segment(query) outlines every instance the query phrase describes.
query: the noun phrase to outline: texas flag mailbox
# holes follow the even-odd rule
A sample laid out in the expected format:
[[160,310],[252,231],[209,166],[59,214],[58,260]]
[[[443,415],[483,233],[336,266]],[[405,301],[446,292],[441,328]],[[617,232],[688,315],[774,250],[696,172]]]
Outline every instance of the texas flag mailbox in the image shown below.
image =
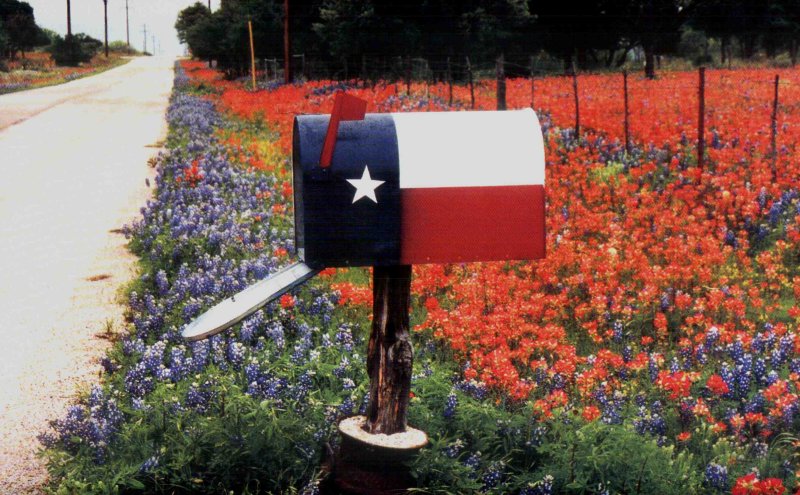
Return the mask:
[[513,111],[433,112],[366,114],[363,120],[341,121],[330,166],[319,165],[331,117],[324,115],[306,115],[295,117],[293,147],[296,240],[300,258],[310,266],[323,267],[391,265],[525,259],[541,259],[545,254],[544,147],[539,121],[532,109]]
[[181,332],[188,340],[200,340],[227,329],[277,297],[308,280],[325,267],[406,265],[415,264],[530,259],[539,259],[545,256],[544,146],[542,132],[534,110],[365,114],[366,102],[341,93],[336,98],[333,115],[305,115],[294,118],[293,160],[296,242],[300,262],[283,269],[223,301],[193,321]]

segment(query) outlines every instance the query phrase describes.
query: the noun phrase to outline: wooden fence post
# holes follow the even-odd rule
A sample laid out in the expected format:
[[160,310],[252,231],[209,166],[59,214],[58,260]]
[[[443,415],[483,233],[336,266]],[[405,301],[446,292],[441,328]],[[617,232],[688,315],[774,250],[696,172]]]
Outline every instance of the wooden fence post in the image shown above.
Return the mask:
[[254,49],[254,42],[253,35],[252,22],[248,19],[249,43],[251,59],[251,69],[252,89],[255,90],[257,86],[256,77],[256,69]]
[[409,319],[410,285],[412,270],[410,265],[399,265],[395,266],[373,266],[373,321],[367,356],[367,368],[370,379],[370,400],[366,415],[367,419],[363,429],[372,434],[392,434],[406,431],[407,423],[407,414],[413,364],[413,351],[409,335]]
[[774,83],[774,98],[772,107],[771,124],[771,168],[773,181],[777,179],[777,126],[778,99],[779,95],[779,77],[776,73]]
[[446,74],[448,86],[448,102],[449,106],[453,106],[453,92],[452,71],[450,57],[447,57],[447,70]]
[[578,87],[577,72],[573,63],[572,77],[574,98],[575,116],[575,131],[576,139],[578,139],[580,132],[580,113],[579,100]]
[[534,61],[534,57],[530,55],[530,69],[531,89],[531,93],[530,104],[531,108],[535,110],[534,104],[535,100],[535,84]]
[[698,98],[699,102],[698,117],[697,158],[697,162],[699,173],[696,175],[699,182],[704,167],[705,143],[705,67],[700,67],[698,72],[699,78],[699,87]]
[[624,102],[624,128],[625,150],[626,154],[630,153],[629,121],[629,106],[628,83],[628,74],[626,69],[623,73],[623,80]]
[[496,61],[496,72],[497,88],[496,92],[497,100],[497,110],[506,110],[507,107],[506,102],[506,84],[504,66],[504,56],[501,54]]
[[410,96],[411,83],[412,67],[411,60],[410,56],[407,56],[405,62],[405,72],[406,94]]
[[471,104],[471,108],[474,109],[475,107],[475,100],[474,89],[473,74],[471,65],[469,57],[466,57],[466,63],[467,69],[468,81],[470,92]]

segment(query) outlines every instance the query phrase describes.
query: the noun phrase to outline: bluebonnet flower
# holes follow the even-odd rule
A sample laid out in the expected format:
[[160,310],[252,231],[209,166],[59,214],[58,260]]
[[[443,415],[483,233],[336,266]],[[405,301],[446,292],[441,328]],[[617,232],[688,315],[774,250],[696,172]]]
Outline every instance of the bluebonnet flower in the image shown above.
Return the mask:
[[612,326],[613,335],[612,339],[616,342],[621,342],[623,339],[623,324],[619,321],[615,321]]
[[752,456],[758,459],[762,459],[766,458],[769,450],[769,445],[765,443],[756,441],[752,444],[751,449]]
[[452,419],[456,414],[456,406],[458,406],[458,398],[454,392],[450,392],[450,393],[447,397],[447,402],[445,403],[443,415],[444,415],[445,419]]
[[707,465],[705,469],[705,483],[707,487],[720,491],[725,491],[728,487],[728,472],[726,467],[712,462]]
[[185,401],[186,406],[202,414],[207,413],[210,402],[215,399],[216,395],[213,389],[214,385],[209,379],[200,384],[195,382],[190,385]]
[[464,465],[474,471],[480,467],[481,463],[481,455],[480,451],[476,451],[478,452],[473,453],[464,461]]
[[452,459],[457,458],[460,454],[464,448],[464,444],[462,440],[456,439],[455,441],[449,444],[446,448],[444,452],[446,456]]
[[482,491],[487,491],[498,486],[504,478],[504,471],[505,465],[501,460],[492,464],[484,473],[482,479],[483,484]]
[[151,473],[159,467],[160,461],[159,457],[157,456],[152,456],[143,462],[140,468],[140,473]]

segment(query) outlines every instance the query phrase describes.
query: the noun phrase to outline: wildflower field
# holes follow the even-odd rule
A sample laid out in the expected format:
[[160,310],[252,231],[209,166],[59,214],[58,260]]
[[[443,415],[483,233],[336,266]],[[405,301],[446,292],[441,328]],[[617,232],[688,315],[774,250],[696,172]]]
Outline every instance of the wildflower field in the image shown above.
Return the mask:
[[[800,210],[798,144],[800,71],[782,70],[775,155],[770,140],[773,70],[710,71],[707,82],[707,161],[699,170],[694,139],[697,133],[696,73],[665,73],[658,81],[630,78],[630,150],[624,144],[620,75],[580,76],[582,133],[573,132],[572,80],[558,77],[507,82],[510,109],[534,104],[544,128],[547,160],[547,259],[534,262],[415,266],[412,284],[415,363],[409,421],[432,439],[411,468],[422,492],[512,494],[775,494],[800,492],[800,338]],[[56,493],[319,493],[321,459],[337,441],[336,422],[365,408],[367,384],[364,357],[370,324],[369,270],[327,270],[299,292],[285,296],[227,332],[190,345],[180,338],[181,328],[208,307],[294,260],[290,166],[292,118],[299,113],[330,113],[335,92],[342,89],[369,101],[368,111],[463,110],[471,106],[469,90],[455,86],[452,106],[446,86],[413,85],[410,95],[394,84],[321,81],[248,89],[195,62],[182,62],[177,68],[167,151],[159,157],[155,196],[127,232],[141,261],[141,276],[128,290],[129,328],[104,361],[100,382],[43,436]],[[494,109],[494,82],[480,82],[476,88],[476,108]]]
[[0,73],[0,94],[8,93],[60,84],[91,75],[116,67],[127,62],[126,58],[116,53],[112,53],[108,60],[101,54],[94,57],[90,63],[79,67],[58,67],[48,53],[42,52],[25,53],[25,57],[11,62],[5,62],[5,68]]

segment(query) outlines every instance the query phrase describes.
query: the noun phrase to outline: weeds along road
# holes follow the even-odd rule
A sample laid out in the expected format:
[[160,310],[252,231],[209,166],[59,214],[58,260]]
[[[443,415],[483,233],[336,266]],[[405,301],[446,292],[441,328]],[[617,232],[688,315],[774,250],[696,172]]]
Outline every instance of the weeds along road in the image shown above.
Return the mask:
[[146,164],[166,132],[165,113],[173,77],[173,60],[157,58],[138,58],[119,68],[59,86],[0,96],[0,433],[0,493],[37,493],[46,475],[42,461],[36,458],[37,435],[45,429],[48,420],[63,416],[71,396],[99,373],[98,360],[106,346],[103,333],[108,329],[120,329],[121,308],[114,304],[117,288],[132,276],[133,262],[117,229],[134,218],[150,193],[144,181],[154,173]]

